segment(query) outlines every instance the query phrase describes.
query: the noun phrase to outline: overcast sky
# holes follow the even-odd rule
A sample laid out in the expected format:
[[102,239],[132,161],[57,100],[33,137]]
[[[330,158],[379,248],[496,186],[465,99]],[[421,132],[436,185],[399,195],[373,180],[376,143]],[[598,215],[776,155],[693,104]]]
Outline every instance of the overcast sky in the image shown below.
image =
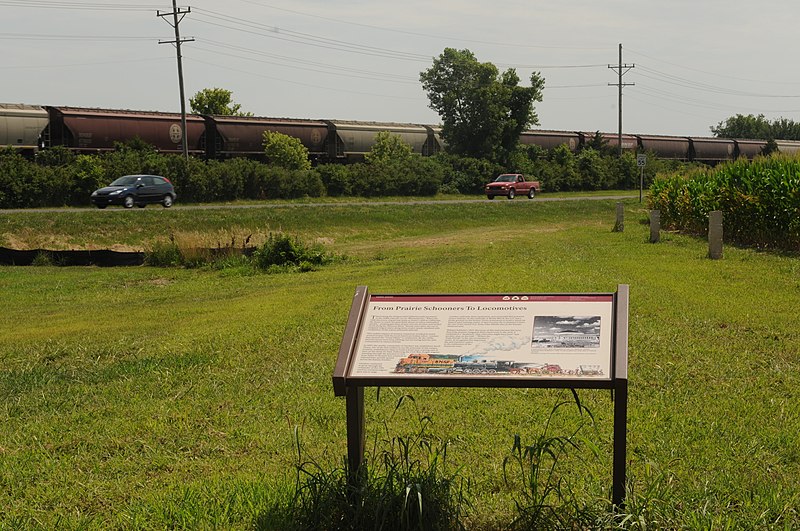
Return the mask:
[[[440,0],[436,2],[416,0],[194,0],[177,6],[192,9],[179,25],[182,37],[196,39],[183,45],[186,99],[202,88],[221,87],[233,91],[235,101],[257,116],[367,120],[434,124],[440,121],[421,88],[419,75],[445,47],[468,48],[482,61],[492,62],[502,70],[513,66],[526,83],[534,69],[540,71],[547,81],[543,101],[537,105],[541,129],[617,132],[617,102],[616,73],[607,66],[618,62],[618,45],[623,44],[623,63],[636,65],[626,73],[623,105],[625,133],[710,136],[709,127],[737,113],[765,114],[770,120],[782,116],[800,122],[800,31],[800,3],[796,0],[604,0]],[[173,29],[155,11],[172,11],[171,3],[0,0],[1,102],[179,112],[180,107],[174,47],[158,41],[174,39]]]

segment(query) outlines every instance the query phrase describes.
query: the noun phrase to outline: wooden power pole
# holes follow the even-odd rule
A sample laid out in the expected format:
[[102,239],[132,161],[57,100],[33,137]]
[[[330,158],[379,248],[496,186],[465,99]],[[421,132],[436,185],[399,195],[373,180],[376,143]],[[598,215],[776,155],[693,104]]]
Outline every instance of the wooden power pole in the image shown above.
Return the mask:
[[623,75],[633,68],[635,68],[635,64],[624,64],[622,60],[622,45],[620,42],[619,47],[619,60],[618,65],[613,65],[609,64],[607,68],[614,70],[618,75],[618,83],[609,83],[609,86],[618,86],[618,156],[621,157],[622,151],[623,108],[623,86],[632,86],[636,83],[623,83]]
[[[180,36],[179,24],[187,14],[191,12],[191,8],[179,9],[176,4],[176,0],[172,0],[173,8],[172,12],[165,12],[157,11],[157,16],[163,18],[174,28],[175,36],[175,40],[159,41],[159,44],[172,44],[176,46],[181,111],[181,129],[182,149],[184,157],[188,159],[188,148],[186,112],[186,103],[184,89],[181,47],[181,43],[194,41],[194,38],[182,39]],[[172,21],[166,18],[172,16]]]

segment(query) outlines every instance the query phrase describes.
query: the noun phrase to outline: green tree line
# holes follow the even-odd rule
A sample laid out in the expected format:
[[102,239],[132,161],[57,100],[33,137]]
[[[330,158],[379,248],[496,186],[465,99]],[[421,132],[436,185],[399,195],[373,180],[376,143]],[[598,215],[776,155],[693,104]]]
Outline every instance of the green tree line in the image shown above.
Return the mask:
[[755,139],[768,140],[800,140],[800,123],[784,118],[780,118],[770,121],[763,114],[755,115],[751,114],[745,115],[737,114],[710,128],[715,137],[724,138]]

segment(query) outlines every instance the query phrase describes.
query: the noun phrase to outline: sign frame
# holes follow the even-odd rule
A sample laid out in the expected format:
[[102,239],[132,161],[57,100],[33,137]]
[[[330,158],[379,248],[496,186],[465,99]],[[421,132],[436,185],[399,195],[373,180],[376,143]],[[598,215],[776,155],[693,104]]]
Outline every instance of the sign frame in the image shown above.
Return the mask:
[[[431,295],[419,294],[371,295],[366,286],[358,286],[355,291],[332,379],[334,395],[346,397],[348,462],[351,478],[355,480],[359,468],[364,460],[365,437],[364,388],[385,386],[400,387],[526,388],[611,389],[614,408],[612,503],[618,507],[623,507],[625,495],[627,423],[629,285],[619,285],[615,293],[501,294],[445,294]],[[507,374],[378,374],[360,375],[354,370],[359,351],[366,332],[366,319],[372,304],[387,300],[434,299],[445,297],[461,298],[502,297],[508,300],[535,297],[544,300],[551,298],[574,298],[578,300],[611,302],[611,323],[605,330],[610,333],[609,348],[609,375],[603,378],[583,378],[572,375],[555,377],[523,376]]]

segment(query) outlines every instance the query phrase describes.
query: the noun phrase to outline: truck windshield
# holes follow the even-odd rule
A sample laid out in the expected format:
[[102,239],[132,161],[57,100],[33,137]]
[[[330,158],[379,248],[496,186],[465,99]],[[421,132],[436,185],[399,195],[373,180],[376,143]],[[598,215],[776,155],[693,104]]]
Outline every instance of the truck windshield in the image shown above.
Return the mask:
[[495,182],[516,182],[517,180],[516,176],[514,175],[507,175],[503,174],[505,175],[501,175],[495,179]]

